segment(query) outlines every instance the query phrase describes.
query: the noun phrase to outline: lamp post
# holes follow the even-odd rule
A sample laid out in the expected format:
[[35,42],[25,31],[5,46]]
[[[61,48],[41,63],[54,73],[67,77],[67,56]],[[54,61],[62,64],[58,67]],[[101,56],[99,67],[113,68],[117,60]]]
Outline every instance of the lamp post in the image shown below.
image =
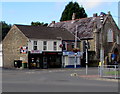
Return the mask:
[[86,48],[86,76],[88,73],[88,40],[86,40],[86,46],[85,44]]
[[85,50],[86,54],[86,63],[85,61],[86,65],[86,76],[88,73],[88,48],[89,50],[88,40],[94,39],[92,38],[88,38],[90,37],[86,38],[82,38],[81,40],[85,40],[85,46],[86,52]]

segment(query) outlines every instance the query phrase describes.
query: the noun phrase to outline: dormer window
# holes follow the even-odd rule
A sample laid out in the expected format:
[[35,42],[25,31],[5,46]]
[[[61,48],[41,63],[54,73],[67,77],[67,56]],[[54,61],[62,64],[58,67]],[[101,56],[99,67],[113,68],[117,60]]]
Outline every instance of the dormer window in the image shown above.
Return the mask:
[[107,42],[113,42],[113,32],[110,28],[107,33]]

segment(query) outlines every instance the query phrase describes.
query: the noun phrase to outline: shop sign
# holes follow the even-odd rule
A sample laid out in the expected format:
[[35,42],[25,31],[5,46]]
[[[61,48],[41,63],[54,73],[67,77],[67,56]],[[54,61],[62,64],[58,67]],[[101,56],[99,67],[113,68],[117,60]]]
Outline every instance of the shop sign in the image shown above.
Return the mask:
[[22,47],[20,47],[20,53],[25,54],[27,54],[28,51],[28,47],[24,46]]
[[[63,52],[63,55],[75,55],[75,53],[70,51],[65,51],[67,52]],[[77,52],[77,55],[81,55],[81,52]]]
[[42,51],[40,50],[31,50],[31,53],[42,53]]
[[42,54],[47,55],[62,55],[62,53],[54,52],[45,52]]

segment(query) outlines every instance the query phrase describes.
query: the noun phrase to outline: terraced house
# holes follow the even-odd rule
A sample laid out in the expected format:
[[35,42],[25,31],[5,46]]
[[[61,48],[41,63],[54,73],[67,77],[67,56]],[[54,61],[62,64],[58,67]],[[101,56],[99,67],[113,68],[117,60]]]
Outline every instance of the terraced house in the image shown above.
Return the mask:
[[[93,14],[93,17],[79,19],[75,19],[75,14],[73,15],[72,20],[68,21],[57,22],[57,23],[54,22],[49,25],[49,27],[55,27],[64,28],[66,29],[75,35],[76,34],[79,39],[81,39],[80,47],[80,51],[85,52],[85,41],[82,39],[92,39],[88,41],[90,45],[90,49],[88,49],[89,59],[89,64],[93,65],[94,62],[95,66],[97,65],[101,58],[103,58],[105,62],[105,64],[112,64],[114,60],[120,63],[120,31],[113,18],[109,11],[108,14],[101,12],[100,16],[99,17],[97,13]],[[82,64],[84,65],[85,63],[84,58],[85,60],[85,54],[83,60]],[[76,33],[77,30],[77,35]],[[102,57],[101,55],[102,53]]]
[[[33,68],[48,68],[61,67],[62,65],[62,47],[66,48],[65,45],[62,45],[62,42],[67,41],[74,40],[74,35],[70,33],[70,32],[65,29],[63,29],[52,27],[37,26],[19,25],[13,25],[9,32],[3,41],[3,67],[7,68],[11,68],[18,67],[18,68],[22,67],[22,63],[24,67]],[[22,61],[23,63],[20,62]]]

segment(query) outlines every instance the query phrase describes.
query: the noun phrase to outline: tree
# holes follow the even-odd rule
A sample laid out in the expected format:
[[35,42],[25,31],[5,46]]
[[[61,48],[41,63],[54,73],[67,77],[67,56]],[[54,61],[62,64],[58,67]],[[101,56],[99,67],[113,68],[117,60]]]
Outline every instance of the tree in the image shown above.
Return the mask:
[[34,26],[47,26],[49,24],[47,23],[41,22],[43,23],[36,21],[38,22],[31,22],[31,25]]
[[63,21],[72,20],[72,16],[74,12],[75,13],[75,17],[76,19],[83,18],[87,17],[87,15],[83,7],[81,5],[81,8],[77,2],[72,3],[74,2],[71,2],[73,1],[69,2],[68,6],[67,4],[62,14],[60,21]]
[[0,37],[2,37],[2,41],[3,40],[5,36],[6,36],[9,31],[11,27],[11,25],[6,23],[5,21],[1,21],[0,24],[0,29],[1,27],[0,32]]

